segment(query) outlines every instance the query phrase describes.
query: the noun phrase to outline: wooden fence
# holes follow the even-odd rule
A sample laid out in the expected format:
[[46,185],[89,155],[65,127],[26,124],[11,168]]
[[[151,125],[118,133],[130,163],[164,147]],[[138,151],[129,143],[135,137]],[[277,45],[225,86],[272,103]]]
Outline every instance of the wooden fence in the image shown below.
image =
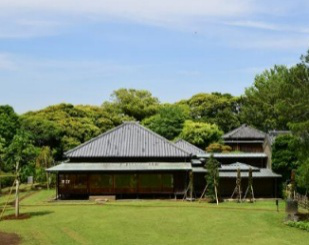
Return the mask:
[[296,193],[295,196],[295,200],[299,201],[298,202],[298,205],[303,208],[309,210],[309,203],[308,196],[299,194],[300,193]]

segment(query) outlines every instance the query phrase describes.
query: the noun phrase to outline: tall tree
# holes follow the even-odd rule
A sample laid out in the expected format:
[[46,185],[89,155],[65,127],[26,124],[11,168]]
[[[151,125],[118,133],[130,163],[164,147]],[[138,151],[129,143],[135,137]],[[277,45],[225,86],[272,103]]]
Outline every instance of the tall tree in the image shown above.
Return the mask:
[[189,120],[185,121],[183,129],[179,137],[203,149],[205,149],[208,145],[212,143],[217,142],[220,140],[223,133],[218,127],[217,125],[213,124],[206,123],[200,122],[195,122]]
[[265,71],[261,74],[256,76],[253,86],[246,89],[245,94],[242,105],[240,114],[242,121],[250,125],[252,125],[261,130],[266,131],[273,129],[287,129],[288,118],[282,117],[278,108],[278,102],[283,99],[282,92],[282,88],[287,80],[289,76],[289,69],[284,66],[275,66],[274,68]]
[[297,143],[298,139],[295,136],[291,135],[281,135],[276,138],[276,139],[272,146],[272,169],[276,172],[282,175],[283,179],[282,178],[283,182],[284,182],[290,179],[291,173],[292,170],[296,170],[298,166],[299,161],[295,153],[296,153],[297,149]]
[[100,134],[113,127],[118,125],[127,118],[110,108],[95,106],[74,106],[70,104],[61,104],[50,106],[42,110],[27,113],[21,116],[21,124],[23,129],[31,133],[34,140],[34,144],[39,147],[48,146],[56,151],[55,158],[57,159],[61,159],[64,151],[68,150]]
[[185,120],[189,118],[189,110],[188,106],[184,105],[170,104],[163,104],[160,108],[157,114],[151,117],[147,118],[142,122],[145,126],[149,128],[155,132],[170,140],[172,140],[178,136],[182,130]]
[[6,143],[6,145],[10,144],[10,143],[19,127],[19,119],[18,115],[14,112],[14,110],[11,106],[5,105],[1,106],[0,107],[0,137],[4,139]]
[[15,170],[16,178],[15,182],[16,184],[16,191],[15,210],[15,214],[17,218],[19,215],[19,193],[20,175],[20,171],[22,167],[30,163],[30,162],[34,162],[37,152],[37,150],[33,145],[31,140],[29,134],[23,131],[19,131],[14,137],[10,145],[8,146],[5,157],[5,161],[7,165],[7,168],[14,170]]
[[120,89],[113,92],[112,97],[112,101],[124,114],[134,118],[139,121],[141,121],[145,118],[153,115],[157,112],[159,104],[159,100],[155,97],[148,91],[146,90],[124,89]]
[[179,103],[186,103],[189,105],[192,119],[196,121],[211,123],[218,125],[220,129],[226,132],[239,126],[240,124],[238,115],[239,111],[240,101],[238,97],[234,97],[229,94],[213,93],[209,94],[205,93],[200,93],[193,96],[187,101],[182,101]]

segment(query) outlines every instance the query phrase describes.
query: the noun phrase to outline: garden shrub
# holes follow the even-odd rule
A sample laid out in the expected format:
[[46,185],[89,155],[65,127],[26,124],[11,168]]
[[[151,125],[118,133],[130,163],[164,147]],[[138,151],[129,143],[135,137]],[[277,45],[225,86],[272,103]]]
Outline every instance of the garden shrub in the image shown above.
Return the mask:
[[10,187],[13,185],[15,178],[15,176],[13,175],[9,175],[5,176],[1,176],[0,179],[1,184],[1,188]]
[[300,221],[296,222],[292,221],[289,221],[285,223],[289,226],[298,228],[306,231],[309,232],[309,221]]

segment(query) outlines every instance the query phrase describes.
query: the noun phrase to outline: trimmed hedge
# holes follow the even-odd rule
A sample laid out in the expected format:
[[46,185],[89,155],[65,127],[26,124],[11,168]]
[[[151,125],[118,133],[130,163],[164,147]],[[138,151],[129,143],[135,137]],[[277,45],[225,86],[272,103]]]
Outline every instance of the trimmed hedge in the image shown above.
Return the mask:
[[292,221],[290,221],[286,222],[287,225],[293,227],[295,227],[306,231],[309,232],[309,222],[307,221],[300,221],[296,222]]

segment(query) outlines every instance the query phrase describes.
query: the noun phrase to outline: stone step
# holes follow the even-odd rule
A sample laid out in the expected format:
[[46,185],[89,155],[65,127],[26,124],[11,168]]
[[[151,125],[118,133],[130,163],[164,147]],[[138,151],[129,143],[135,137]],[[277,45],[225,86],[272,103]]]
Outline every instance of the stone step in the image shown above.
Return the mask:
[[89,196],[89,200],[92,201],[101,202],[112,201],[116,200],[116,196],[114,195],[95,195],[93,196]]

